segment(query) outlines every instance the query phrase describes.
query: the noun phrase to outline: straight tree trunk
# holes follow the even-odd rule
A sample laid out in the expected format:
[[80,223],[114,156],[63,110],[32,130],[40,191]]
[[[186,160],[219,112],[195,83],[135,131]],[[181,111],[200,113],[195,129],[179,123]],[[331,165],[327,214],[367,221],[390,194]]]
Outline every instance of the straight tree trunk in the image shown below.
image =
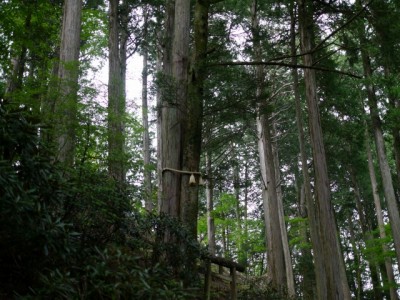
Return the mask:
[[[184,122],[185,126],[183,138],[183,156],[182,166],[183,170],[199,172],[202,140],[203,106],[203,96],[204,84],[206,76],[206,63],[208,36],[208,25],[209,1],[196,0],[194,10],[194,47],[191,60],[188,82],[188,97],[184,111]],[[182,219],[184,223],[189,229],[195,239],[197,235],[198,198],[199,184],[200,178],[196,176],[196,185],[188,186],[189,179],[189,175],[186,174],[182,176],[181,189],[182,213]],[[187,33],[189,36],[189,28],[187,29]],[[189,21],[188,19],[187,26],[189,27]],[[182,16],[187,18],[187,15]]]
[[214,184],[212,176],[211,159],[211,153],[209,150],[206,155],[206,159],[207,181],[206,191],[207,209],[207,228],[208,246],[208,250],[212,256],[216,254],[215,231],[215,227],[213,213],[213,192]]
[[109,68],[108,91],[108,167],[109,175],[121,183],[125,182],[126,167],[125,166],[125,142],[124,125],[125,103],[125,90],[126,68],[126,45],[127,37],[124,25],[126,22],[128,11],[124,5],[120,5],[118,0],[110,0],[109,17]]
[[[395,89],[395,87],[399,81],[397,79],[400,73],[398,64],[395,59],[396,53],[396,41],[391,35],[392,31],[388,30],[388,26],[391,26],[391,22],[397,21],[390,17],[394,16],[387,2],[383,1],[375,1],[370,4],[372,15],[371,22],[377,34],[378,42],[380,45],[379,49],[381,53],[382,61],[382,65],[384,69],[384,76],[386,83],[387,94],[389,101],[389,114],[396,114],[396,110],[399,110],[400,106],[400,100]],[[393,120],[390,125],[393,138],[393,152],[395,161],[398,185],[400,186],[400,123]]]
[[148,86],[147,88],[148,80],[148,46],[147,42],[148,36],[148,13],[146,5],[144,11],[144,22],[143,35],[144,39],[143,52],[143,59],[142,82],[142,112],[143,134],[143,147],[144,169],[144,176],[145,198],[145,209],[150,212],[153,210],[152,191],[151,175],[150,162],[150,139],[149,132],[148,109]]
[[248,190],[249,172],[248,161],[246,157],[245,173],[245,177],[244,179],[245,183],[244,200],[244,236],[242,252],[243,257],[238,259],[239,263],[244,265],[248,265],[248,253],[247,255],[248,248],[247,243],[248,245],[248,196],[249,188]]
[[[286,274],[288,295],[291,299],[295,297],[295,287],[293,271],[293,267],[287,232],[283,204],[283,197],[282,190],[280,182],[281,181],[280,170],[279,165],[280,165],[279,161],[278,144],[276,140],[272,142],[272,149],[275,171],[275,176],[277,184],[276,190],[277,196],[278,210],[281,233],[282,242],[284,254]],[[276,136],[276,121],[272,119],[272,128],[273,136]]]
[[181,201],[181,173],[173,171],[170,169],[182,171],[183,142],[184,132],[183,113],[187,104],[187,99],[188,93],[187,88],[188,76],[187,69],[188,69],[190,17],[190,2],[182,0],[176,0],[174,12],[174,24],[172,52],[172,77],[171,84],[175,95],[164,95],[162,110],[162,132],[163,186],[163,197],[161,205],[161,211],[172,217],[183,219],[181,212],[183,209]]
[[[316,276],[318,296],[319,299],[351,299],[349,286],[347,281],[343,258],[341,253],[333,207],[331,201],[330,187],[328,175],[319,109],[318,102],[315,70],[309,69],[304,69],[304,76],[306,92],[309,126],[311,146],[313,154],[313,161],[315,176],[315,199],[316,221],[319,225],[319,236],[321,243],[320,253],[315,252],[316,260],[323,261],[324,266],[319,265],[322,269],[316,269]],[[312,56],[309,52],[313,47],[313,5],[311,0],[299,0],[299,22],[302,53],[309,53],[303,56],[303,62],[305,66],[313,66],[313,60]],[[315,207],[309,207],[309,211]]]
[[[369,137],[369,133],[366,125],[365,124],[366,148],[367,155],[368,161],[368,167],[370,179],[375,208],[380,238],[385,240],[386,236],[385,227],[383,216],[383,213],[381,205],[381,202],[378,191],[378,184],[376,179],[375,170],[373,163],[372,153],[371,151]],[[390,285],[396,282],[395,281],[391,260],[389,257],[385,257],[385,267],[388,280]],[[395,288],[391,287],[390,290],[390,299],[393,300],[399,299]],[[387,253],[388,250],[387,245],[383,244],[382,249],[383,253]]]
[[58,160],[68,166],[72,166],[74,162],[75,148],[75,140],[77,121],[77,95],[79,87],[78,83],[79,71],[79,60],[80,40],[81,22],[82,0],[66,0],[64,4],[63,20],[61,36],[60,57],[60,63],[58,71],[58,77],[60,81],[59,90],[59,96],[56,102],[56,116],[58,123],[56,130],[56,137],[58,144]]
[[235,212],[236,222],[236,245],[238,252],[238,259],[239,261],[242,257],[242,251],[243,247],[242,238],[242,226],[241,222],[240,201],[240,179],[239,166],[240,162],[238,156],[237,158],[236,156],[235,161],[233,168],[233,178],[234,190],[236,202]]
[[[293,68],[291,72],[293,80],[293,89],[295,101],[296,121],[300,152],[301,167],[303,178],[303,186],[301,189],[300,193],[304,195],[299,198],[304,198],[305,208],[302,201],[300,201],[300,214],[302,218],[307,217],[309,222],[313,249],[314,249],[314,253],[321,253],[318,225],[315,218],[314,203],[312,196],[310,178],[308,171],[307,155],[305,145],[305,138],[303,120],[303,116],[301,108],[301,98],[299,88],[299,78],[297,69]],[[314,299],[314,291],[313,286],[315,282],[315,273],[304,270],[305,274],[303,273],[304,299]],[[297,66],[296,49],[296,10],[294,4],[290,11],[291,15],[291,46],[292,64]],[[323,262],[320,256],[314,256],[314,269],[321,273],[323,269]],[[311,251],[302,250],[304,257],[312,257]],[[308,239],[306,231],[304,235],[306,241]],[[308,211],[308,213],[305,207],[313,208]]]
[[[390,169],[385,150],[385,146],[380,118],[379,116],[378,103],[374,86],[370,84],[366,86],[368,102],[373,133],[374,133],[375,144],[378,162],[382,178],[383,190],[387,205],[396,254],[398,265],[400,262],[400,217],[392,180]],[[366,52],[365,47],[361,46],[361,52],[365,78],[372,78],[372,70],[369,56]],[[365,45],[363,32],[360,32],[361,45]]]
[[259,115],[257,119],[258,137],[259,141],[260,163],[264,167],[261,167],[263,182],[263,188],[264,208],[266,231],[270,236],[267,240],[268,262],[268,270],[271,282],[273,287],[280,291],[286,290],[286,272],[280,222],[278,201],[276,191],[275,169],[272,154],[270,129],[265,115]]
[[[359,221],[362,232],[366,243],[373,239],[373,235],[370,228],[371,228],[366,219],[364,206],[362,205],[362,201],[360,189],[356,179],[356,176],[354,168],[348,166],[348,172],[350,175],[352,188],[353,188],[357,211],[359,216]],[[379,300],[377,299],[382,299],[382,295],[381,290],[382,288],[377,270],[379,266],[374,262],[373,258],[367,255],[366,257],[371,273],[371,279],[373,287],[374,299]]]
[[[293,85],[293,90],[295,102],[296,114],[296,122],[299,142],[301,167],[303,178],[303,183],[301,188],[300,186],[300,216],[303,218],[307,217],[310,227],[312,245],[314,253],[321,252],[321,248],[319,234],[319,228],[315,219],[314,202],[311,191],[311,186],[310,177],[308,171],[308,166],[306,149],[305,144],[306,144],[304,132],[303,117],[301,109],[301,98],[299,88],[299,77],[297,69],[293,67],[292,71]],[[324,268],[322,258],[314,255],[314,272],[304,269],[303,279],[304,299],[314,299],[315,295],[315,291],[313,287],[315,284],[315,273],[321,274]],[[296,50],[296,10],[294,4],[290,11],[291,17],[291,25],[290,29],[292,62],[293,65],[297,65]],[[303,258],[312,257],[311,251],[304,249],[302,250]],[[303,233],[305,240],[308,240],[307,232]],[[309,211],[307,211],[306,207],[313,208]]]
[[[162,140],[161,136],[162,128],[162,93],[159,82],[158,87],[156,93],[156,97],[157,129],[157,151],[156,149],[157,157],[157,210],[160,211],[162,200],[162,169],[163,163],[162,154]],[[162,59],[164,50],[158,49],[157,53],[156,70],[157,82],[162,81],[163,69]]]
[[[286,272],[279,216],[279,209],[277,195],[275,170],[272,147],[271,126],[268,119],[269,115],[265,113],[268,103],[263,103],[266,99],[261,99],[264,79],[263,66],[256,66],[256,78],[257,86],[256,91],[257,115],[256,119],[258,144],[263,191],[263,201],[267,246],[268,276],[273,288],[281,292],[287,290],[286,277]],[[257,13],[257,1],[253,0],[251,9],[252,21],[253,47],[255,52],[255,59],[260,59],[261,53],[261,49],[259,31],[259,23]]]
[[174,34],[175,12],[175,0],[165,0],[165,15],[162,42],[162,51],[160,62],[162,61],[162,68],[160,68],[158,83],[158,97],[157,99],[158,103],[157,122],[158,126],[157,133],[157,146],[158,160],[157,164],[158,174],[158,211],[164,213],[168,213],[168,204],[165,196],[164,195],[164,176],[168,178],[165,179],[171,181],[170,177],[174,174],[164,174],[163,170],[166,166],[164,154],[164,143],[168,140],[164,137],[165,127],[169,126],[163,118],[167,114],[170,102],[172,104],[173,93],[172,70],[173,61],[172,57],[173,49],[172,49]]
[[354,255],[354,263],[356,266],[356,275],[354,279],[354,290],[356,297],[357,300],[359,300],[363,299],[363,288],[362,275],[362,271],[360,267],[361,260],[360,257],[359,247],[357,245],[354,230],[352,217],[349,212],[347,217],[348,221],[350,237],[350,241],[352,250],[352,254]]

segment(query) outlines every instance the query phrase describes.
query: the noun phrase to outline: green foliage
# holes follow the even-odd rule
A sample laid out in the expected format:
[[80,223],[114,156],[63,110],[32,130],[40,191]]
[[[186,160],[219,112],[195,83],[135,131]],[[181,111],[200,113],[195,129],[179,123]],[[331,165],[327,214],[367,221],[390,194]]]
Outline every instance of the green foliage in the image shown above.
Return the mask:
[[80,51],[81,51],[81,62],[87,63],[87,67],[97,68],[93,65],[91,60],[94,58],[106,58],[107,56],[106,50],[108,45],[107,30],[108,32],[107,23],[107,12],[102,9],[83,9],[82,14],[82,26],[81,37],[82,43]]
[[[0,251],[1,280],[0,297],[10,298],[14,295],[25,298],[89,299],[93,298],[164,299],[190,299],[197,291],[187,287],[195,287],[197,282],[196,275],[189,273],[189,266],[201,256],[201,251],[196,241],[190,240],[186,230],[175,220],[165,217],[143,215],[131,208],[131,195],[127,190],[108,177],[106,173],[81,165],[78,169],[64,170],[51,162],[52,154],[42,142],[38,131],[40,124],[33,121],[31,112],[0,106]],[[168,232],[176,243],[165,243],[163,238]],[[185,288],[181,282],[186,282]]]
[[308,228],[308,219],[306,218],[299,217],[295,217],[293,218],[287,219],[289,230],[288,234],[289,238],[289,243],[292,247],[300,249],[298,250],[305,249],[311,249],[311,245],[309,241],[305,240],[305,236],[301,233],[303,232],[307,232]]
[[[368,257],[371,261],[375,263],[380,264],[384,263],[386,257],[392,258],[391,259],[396,257],[396,255],[393,247],[393,238],[391,232],[390,226],[388,223],[385,227],[386,236],[384,239],[380,238],[373,238],[367,241],[365,248],[361,249],[362,253]],[[379,229],[375,229],[377,230],[372,231],[373,236],[379,236]],[[383,251],[383,246],[387,246],[387,251]]]
[[29,113],[26,118],[22,111],[12,110],[8,111],[4,107],[0,107],[0,208],[0,265],[2,266],[1,279],[5,287],[18,283],[27,287],[35,280],[38,270],[47,265],[52,264],[55,259],[64,259],[75,241],[75,235],[71,230],[71,226],[62,218],[63,212],[63,203],[69,195],[67,185],[62,179],[62,175],[50,162],[46,157],[51,155],[40,142],[37,134],[38,124],[32,124],[29,120]]
[[100,298],[115,299],[190,299],[192,295],[187,291],[177,282],[170,279],[168,273],[162,268],[158,266],[148,268],[144,266],[141,258],[134,255],[131,250],[122,248],[123,247],[111,245],[102,250],[95,248],[95,252],[87,258],[86,262],[82,266],[62,272],[57,269],[46,275],[41,276],[43,287],[35,291],[35,297],[38,296],[42,298],[58,298],[69,299],[73,298],[90,299]]

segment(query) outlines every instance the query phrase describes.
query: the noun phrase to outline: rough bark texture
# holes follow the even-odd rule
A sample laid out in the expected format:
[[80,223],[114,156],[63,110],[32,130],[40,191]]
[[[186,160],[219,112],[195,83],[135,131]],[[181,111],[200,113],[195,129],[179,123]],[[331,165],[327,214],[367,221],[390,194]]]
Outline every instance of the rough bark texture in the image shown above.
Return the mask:
[[[380,50],[382,59],[381,64],[384,69],[384,76],[386,83],[386,91],[389,101],[389,115],[395,115],[400,107],[400,99],[394,87],[398,84],[398,78],[400,71],[396,50],[396,46],[397,40],[392,35],[393,29],[392,22],[397,19],[397,15],[394,14],[386,1],[373,1],[371,4],[371,9],[372,15],[371,22],[377,33],[377,39],[380,45],[379,50]],[[396,119],[389,122],[391,131],[393,138],[393,151],[397,174],[397,183],[400,188],[400,122]]]
[[118,0],[110,0],[109,17],[109,68],[108,91],[108,166],[110,176],[122,183],[125,181],[125,176],[126,172],[124,151],[125,145],[124,123],[125,105],[126,48],[127,37],[123,25],[126,21],[128,11],[120,8]]
[[[285,219],[283,204],[283,195],[280,182],[281,178],[280,173],[280,168],[278,146],[276,139],[272,143],[272,149],[275,171],[275,176],[277,185],[276,188],[277,199],[279,220],[281,232],[281,236],[284,255],[286,273],[287,287],[288,296],[291,298],[295,298],[295,287],[293,271],[293,266],[289,244],[286,226]],[[272,119],[272,128],[273,136],[276,136],[276,121]]]
[[[281,291],[287,290],[286,277],[286,272],[280,222],[275,169],[272,146],[271,129],[271,125],[268,119],[267,109],[268,104],[266,99],[262,99],[263,84],[264,80],[263,66],[256,66],[256,76],[257,86],[256,91],[257,115],[256,121],[257,129],[258,146],[262,179],[264,215],[267,239],[268,276],[274,289]],[[251,10],[252,14],[252,24],[253,44],[255,59],[260,59],[261,49],[259,31],[259,23],[257,13],[257,1],[253,1]]]
[[[382,178],[383,190],[387,206],[396,253],[397,261],[398,265],[400,261],[400,217],[392,180],[390,169],[385,150],[385,146],[381,122],[379,115],[378,105],[374,86],[370,85],[366,86],[372,129],[374,135],[377,158]],[[364,74],[366,78],[372,78],[372,70],[369,57],[364,48],[362,47],[361,53],[363,62]],[[361,34],[361,40],[363,39],[363,35]]]
[[276,188],[275,169],[272,155],[270,128],[265,115],[257,116],[257,123],[259,144],[260,160],[260,165],[264,165],[261,169],[263,173],[262,175],[263,181],[264,215],[267,235],[271,235],[267,238],[268,264],[268,271],[272,286],[278,290],[282,291],[286,289],[286,272],[282,239],[279,216],[279,209]]
[[248,207],[249,189],[248,185],[249,179],[249,170],[248,161],[249,160],[245,159],[246,163],[245,168],[245,172],[244,176],[245,176],[244,180],[245,184],[244,197],[244,236],[242,252],[242,257],[239,257],[238,260],[239,263],[246,265],[248,264]]
[[[162,119],[162,130],[161,134],[162,140],[162,149],[163,169],[170,168],[178,170],[182,170],[183,145],[184,131],[183,116],[187,103],[188,58],[189,54],[190,5],[190,2],[182,0],[175,0],[172,52],[172,76],[170,84],[172,85],[173,95],[163,95]],[[163,194],[161,204],[161,211],[172,217],[182,218],[181,212],[183,209],[181,202],[181,174],[169,171],[163,171]],[[168,69],[165,74],[168,76]]]
[[[191,66],[188,81],[188,98],[187,105],[184,110],[184,117],[185,131],[183,139],[183,160],[182,165],[184,170],[193,171],[199,171],[202,137],[203,105],[203,89],[206,73],[205,68],[207,51],[208,33],[208,17],[209,5],[208,1],[197,0],[195,4],[194,13],[194,47],[190,65]],[[199,184],[199,178],[196,178],[196,185],[188,187],[189,178],[189,174],[182,177],[181,188],[182,214],[183,220],[190,230],[194,238],[197,236],[198,195]]]
[[158,210],[163,213],[168,213],[168,204],[165,199],[164,194],[164,178],[170,181],[169,177],[174,174],[168,174],[164,175],[163,169],[166,165],[164,154],[165,150],[164,148],[166,127],[169,126],[163,118],[167,113],[170,106],[170,103],[173,104],[172,100],[173,96],[172,89],[173,84],[172,81],[172,48],[174,33],[175,5],[175,0],[167,0],[165,3],[165,15],[162,42],[162,50],[160,54],[163,58],[158,61],[163,66],[159,66],[157,106],[158,110],[157,115],[157,156],[158,160],[157,164],[158,178]]
[[148,109],[148,89],[147,85],[148,81],[148,50],[147,39],[148,13],[145,7],[144,14],[144,21],[143,35],[144,39],[143,52],[143,59],[142,82],[142,113],[143,135],[143,149],[144,171],[145,204],[145,208],[148,212],[153,210],[152,189],[151,175],[150,162],[150,139],[149,132]]
[[60,81],[59,96],[56,102],[56,115],[58,119],[58,123],[56,131],[56,137],[58,144],[58,160],[69,166],[73,165],[75,150],[75,134],[77,123],[76,117],[77,109],[77,94],[78,90],[79,62],[80,35],[81,27],[81,16],[82,4],[81,0],[66,0],[64,4],[64,10],[61,36],[60,57],[60,64],[58,72],[58,77]]
[[[330,186],[328,176],[325,151],[324,146],[318,102],[315,70],[309,69],[304,69],[304,75],[309,123],[310,139],[313,156],[313,163],[315,175],[315,200],[316,222],[320,225],[319,230],[319,235],[321,243],[321,253],[315,253],[316,259],[322,259],[324,266],[318,266],[324,269],[316,269],[316,275],[318,295],[318,299],[350,299],[350,292],[346,276],[343,259],[341,253],[333,207],[331,201]],[[299,21],[302,52],[307,53],[313,48],[313,12],[312,1],[306,0],[299,0]],[[304,54],[303,59],[304,65],[313,66],[313,59],[311,54]],[[315,208],[310,206],[309,210]]]
[[[318,234],[319,230],[315,218],[315,213],[314,208],[307,212],[306,207],[313,208],[314,204],[311,189],[310,177],[308,171],[307,154],[305,144],[306,144],[304,131],[303,116],[301,108],[301,98],[299,88],[299,78],[297,69],[293,67],[292,71],[293,85],[293,89],[295,101],[296,119],[296,123],[298,135],[300,155],[301,167],[303,178],[302,187],[300,187],[300,216],[304,218],[307,217],[309,222],[312,242],[312,247],[315,253],[320,253],[320,240]],[[314,299],[315,273],[303,268],[303,287],[304,299]],[[291,11],[291,44],[292,64],[297,66],[296,49],[296,29],[295,8],[293,7]],[[323,262],[320,256],[314,256],[314,260],[315,270],[323,270]],[[302,249],[303,259],[310,258],[312,255],[310,250]],[[308,239],[307,232],[304,232],[304,237],[306,241]]]
[[207,183],[206,191],[207,209],[207,228],[208,246],[208,250],[212,256],[216,254],[215,231],[215,227],[213,214],[213,193],[214,183],[212,177],[211,158],[211,154],[209,151],[206,155],[206,160],[207,178],[208,176]]
[[[386,236],[384,225],[383,216],[380,200],[372,157],[372,153],[370,147],[369,134],[366,126],[365,138],[366,136],[366,149],[368,161],[368,166],[375,208],[380,236],[383,240]],[[354,170],[350,170],[350,175],[355,196],[357,211],[358,211],[361,228],[366,242],[368,242],[373,239],[373,235],[369,228],[369,226],[365,216],[361,198],[361,193],[358,186]],[[371,257],[367,256],[366,258],[369,264],[371,272],[371,280],[373,285],[374,295],[374,299],[382,299],[382,293],[381,291],[382,287],[376,271],[378,266]],[[394,276],[390,258],[385,258],[385,269],[387,276],[386,276],[389,282],[394,282]],[[390,288],[390,299],[393,300],[397,299],[397,295],[394,288]],[[387,252],[387,245],[382,245],[383,252]]]

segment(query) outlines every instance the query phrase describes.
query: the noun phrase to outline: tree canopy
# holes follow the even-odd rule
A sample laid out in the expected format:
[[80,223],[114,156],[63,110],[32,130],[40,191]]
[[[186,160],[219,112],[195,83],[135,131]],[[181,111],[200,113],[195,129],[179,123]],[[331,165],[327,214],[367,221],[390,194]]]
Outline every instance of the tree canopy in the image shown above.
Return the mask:
[[[0,278],[0,298],[223,299],[399,299],[400,227],[400,49],[399,2],[392,0],[319,1],[305,0],[266,1],[248,0],[178,0],[42,1],[9,0],[0,2]],[[132,100],[129,93],[131,80],[141,80],[142,91]],[[230,269],[231,284],[224,279],[225,271],[215,269],[208,264],[219,261]],[[245,273],[236,277],[236,268],[228,266],[245,266]],[[137,67],[132,57],[141,59],[144,66]],[[106,68],[107,78],[100,78]]]

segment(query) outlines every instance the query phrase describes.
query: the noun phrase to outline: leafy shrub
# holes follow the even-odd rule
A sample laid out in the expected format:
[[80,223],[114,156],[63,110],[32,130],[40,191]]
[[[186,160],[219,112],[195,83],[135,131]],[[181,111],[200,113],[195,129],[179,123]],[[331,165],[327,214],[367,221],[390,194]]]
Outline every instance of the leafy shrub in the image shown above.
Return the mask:
[[[41,141],[39,124],[31,118],[29,112],[0,106],[0,281],[0,298],[18,297],[28,299],[93,299],[189,299],[196,296],[198,279],[192,270],[200,256],[200,248],[196,241],[191,240],[187,232],[177,221],[167,217],[142,214],[132,208],[131,196],[125,188],[92,166],[81,167],[66,171],[52,162],[52,154]],[[168,243],[164,240],[167,234],[173,237]]]
[[132,252],[119,246],[113,246],[111,245],[103,250],[97,249],[84,265],[80,267],[76,266],[70,270],[61,271],[57,269],[41,277],[42,287],[35,291],[35,297],[45,298],[54,299],[52,298],[73,299],[77,298],[84,299],[190,299],[192,295],[189,290],[185,290],[177,281],[171,280],[165,270],[157,265],[149,268],[142,267],[141,258],[134,256]]
[[0,106],[0,260],[1,272],[0,279],[5,290],[12,288],[19,290],[24,290],[30,285],[34,283],[38,270],[51,264],[56,260],[62,259],[70,251],[75,238],[68,224],[61,219],[63,207],[62,203],[68,195],[68,188],[60,173],[49,161],[49,153],[39,141],[38,130],[38,124],[33,124],[26,118],[23,110],[8,111]]

